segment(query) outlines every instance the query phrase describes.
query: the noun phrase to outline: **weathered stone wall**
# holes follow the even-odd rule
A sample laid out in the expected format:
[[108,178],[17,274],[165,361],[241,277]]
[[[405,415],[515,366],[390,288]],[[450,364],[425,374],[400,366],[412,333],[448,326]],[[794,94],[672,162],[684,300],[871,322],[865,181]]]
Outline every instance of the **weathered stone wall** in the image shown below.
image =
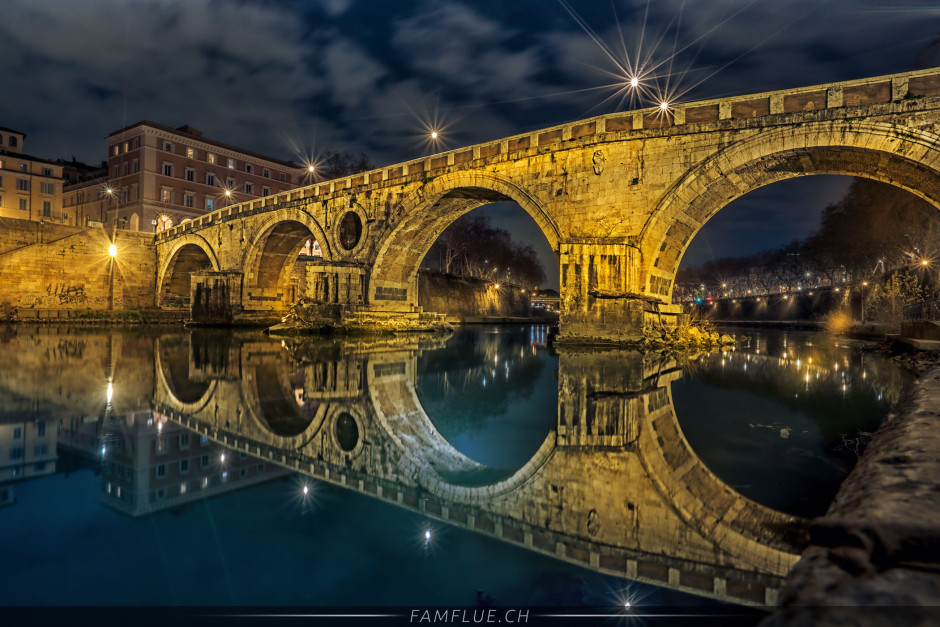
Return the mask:
[[529,296],[524,294],[518,286],[501,286],[497,288],[493,282],[480,279],[435,273],[421,272],[418,276],[418,304],[426,311],[446,314],[464,319],[469,317],[486,316],[520,317],[530,315]]
[[0,218],[0,255],[9,251],[42,242],[48,243],[78,232],[83,229],[76,227],[11,218]]
[[639,338],[649,317],[636,303],[638,296],[666,304],[671,300],[676,271],[689,242],[709,219],[735,198],[773,182],[811,174],[843,174],[867,177],[907,189],[940,208],[940,70],[934,69],[680,105],[670,109],[621,112],[509,137],[229,206],[158,234],[159,284],[187,245],[202,248],[213,269],[242,272],[244,310],[285,310],[291,276],[288,269],[311,237],[320,244],[324,262],[360,265],[365,270],[363,304],[374,311],[410,313],[418,303],[417,270],[434,240],[459,216],[489,202],[513,200],[533,219],[559,257],[561,268],[560,338],[617,341]]
[[108,254],[112,236],[104,229],[94,228],[79,231],[50,243],[36,243],[0,254],[0,305],[8,315],[12,312],[20,319],[34,317],[28,312],[37,310],[106,311],[136,310],[153,307],[156,255],[152,235],[117,230],[113,240],[118,253],[113,261]]
[[[893,624],[937,624],[940,614],[936,606],[940,584],[940,469],[940,432],[937,428],[940,404],[940,365],[925,374],[895,413],[888,415],[854,470],[845,481],[825,516],[816,520],[810,530],[811,542],[781,591],[780,604],[785,608],[763,623],[765,627],[830,624],[876,625]],[[865,610],[845,610],[862,605]]]

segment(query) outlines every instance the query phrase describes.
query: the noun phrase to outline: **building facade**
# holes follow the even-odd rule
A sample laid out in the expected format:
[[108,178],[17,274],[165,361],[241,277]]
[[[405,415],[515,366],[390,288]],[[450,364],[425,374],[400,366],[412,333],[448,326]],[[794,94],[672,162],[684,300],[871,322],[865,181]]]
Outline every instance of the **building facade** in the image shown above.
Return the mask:
[[63,178],[62,166],[24,153],[23,148],[25,134],[5,127],[0,127],[0,217],[52,222],[60,224],[74,224],[74,216],[62,210]]
[[148,121],[143,121],[114,132],[107,137],[108,155],[106,178],[85,187],[83,201],[94,203],[94,210],[103,212],[106,225],[136,231],[159,231],[233,203],[286,191],[301,184],[307,172],[297,164],[278,160],[203,137],[201,132],[187,125],[176,129]]

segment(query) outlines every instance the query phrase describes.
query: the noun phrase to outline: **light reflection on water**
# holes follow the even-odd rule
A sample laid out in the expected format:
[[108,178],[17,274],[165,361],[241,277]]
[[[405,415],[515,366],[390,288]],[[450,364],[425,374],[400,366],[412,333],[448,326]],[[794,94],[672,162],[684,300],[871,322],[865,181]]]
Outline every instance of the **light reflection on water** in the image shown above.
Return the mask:
[[[595,496],[592,475],[620,467],[642,472],[635,455],[644,431],[670,421],[671,399],[684,440],[712,473],[745,497],[779,511],[805,516],[822,513],[854,461],[853,438],[873,430],[910,381],[892,364],[852,343],[810,334],[755,333],[733,350],[674,361],[609,352],[558,353],[546,346],[546,327],[478,327],[463,329],[448,339],[401,348],[396,340],[314,343],[268,340],[256,334],[68,332],[28,327],[0,337],[0,435],[12,438],[16,426],[44,451],[30,448],[21,461],[5,466],[0,488],[14,486],[19,502],[0,511],[0,550],[16,568],[0,572],[0,602],[44,602],[50,588],[61,603],[327,603],[471,603],[481,587],[502,602],[599,602],[601,589],[624,587],[606,580],[595,590],[585,590],[586,571],[469,531],[384,502],[355,495],[357,480],[395,480],[399,452],[380,440],[374,406],[389,408],[390,381],[415,395],[437,433],[418,434],[437,445],[438,462],[456,464],[457,472],[438,467],[437,477],[472,487],[508,480],[541,454],[573,474],[548,490],[536,524],[558,534],[541,543],[550,551],[569,536],[572,549],[614,535],[618,524],[655,507],[664,496],[639,493],[638,476],[622,474],[623,485],[603,486],[622,496],[616,503],[565,501],[573,489]],[[181,576],[179,586],[142,572],[132,587],[102,571],[94,588],[75,584],[74,575],[94,559],[135,571],[139,565],[191,559],[204,537],[217,537],[211,566],[234,581],[252,581],[257,572],[273,573],[278,585],[257,585],[248,596],[234,598],[231,585],[201,576]],[[190,432],[155,409],[167,393],[232,437],[255,437],[258,459],[219,437]],[[324,432],[323,440],[304,462],[351,474],[340,491],[318,476],[296,474],[290,482],[280,463]],[[300,573],[327,572],[337,560],[345,565],[313,591],[289,593]],[[636,523],[637,534],[623,551],[668,552],[643,543],[661,541],[658,527]],[[769,564],[767,573],[745,600],[760,604],[780,565]],[[671,578],[659,563],[631,567],[655,582]],[[385,592],[365,598],[356,594],[362,583]],[[402,494],[425,494],[423,485],[401,487]],[[239,432],[240,423],[254,425],[256,434]],[[642,422],[643,413],[656,413],[658,423]],[[253,399],[245,405],[233,404],[239,394]],[[660,590],[658,599],[684,602]],[[668,462],[673,452],[652,452]],[[529,581],[525,591],[509,581]],[[445,569],[453,581],[436,579]]]

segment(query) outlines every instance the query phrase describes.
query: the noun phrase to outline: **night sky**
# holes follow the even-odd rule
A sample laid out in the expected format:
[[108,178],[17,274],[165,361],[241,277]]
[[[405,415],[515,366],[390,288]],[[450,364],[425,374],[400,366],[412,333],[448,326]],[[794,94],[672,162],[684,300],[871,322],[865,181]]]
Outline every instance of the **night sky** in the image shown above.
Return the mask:
[[[702,1],[646,0],[570,3],[549,0],[449,1],[256,0],[232,1],[190,0],[5,0],[0,11],[0,75],[4,80],[0,124],[28,133],[25,149],[32,155],[96,163],[105,158],[105,135],[144,118],[175,127],[190,123],[211,138],[297,162],[325,150],[365,152],[377,166],[586,117],[634,107],[617,95],[625,49],[634,57],[640,44],[660,80],[680,102],[872,76],[940,64],[937,49],[916,59],[940,31],[940,10],[935,0],[892,2],[873,0]],[[728,242],[747,241],[752,249],[773,246],[804,235],[838,185],[830,181],[766,196],[758,212],[746,210],[758,230],[717,237],[709,246],[696,241],[685,262],[707,260],[709,247],[726,256]],[[425,141],[430,124],[440,126],[444,145],[430,146]],[[519,220],[511,216],[496,223],[514,230]]]

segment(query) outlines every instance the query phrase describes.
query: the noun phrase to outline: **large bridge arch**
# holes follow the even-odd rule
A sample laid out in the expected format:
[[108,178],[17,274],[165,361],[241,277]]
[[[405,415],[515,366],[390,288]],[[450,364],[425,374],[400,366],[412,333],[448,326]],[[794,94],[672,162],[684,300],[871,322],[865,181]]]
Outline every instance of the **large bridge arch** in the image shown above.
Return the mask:
[[325,260],[331,260],[333,255],[329,240],[326,233],[315,218],[305,211],[293,207],[271,212],[255,231],[244,250],[241,265],[243,276],[243,302],[246,309],[278,309],[284,306],[291,272],[298,256],[307,241],[312,238],[319,244],[321,253]]
[[413,287],[418,268],[430,248],[447,227],[463,214],[490,202],[515,201],[536,223],[553,250],[557,251],[563,234],[558,224],[549,211],[531,193],[508,178],[489,172],[477,170],[462,170],[448,173],[435,178],[405,197],[399,205],[400,220],[377,238],[371,257],[375,260],[369,285],[369,303],[397,301],[412,305],[417,304],[417,294]]
[[175,241],[158,267],[157,282],[157,305],[162,305],[166,299],[176,299],[183,301],[189,298],[192,273],[202,270],[212,270],[217,272],[220,268],[218,259],[213,248],[205,238],[198,234],[189,233]]
[[646,291],[671,300],[673,284],[681,259],[693,238],[709,219],[734,200],[760,187],[795,177],[819,174],[837,174],[869,178],[904,189],[940,208],[940,136],[929,131],[881,123],[836,120],[784,127],[762,132],[730,145],[687,172],[667,191],[650,215],[639,237]]

